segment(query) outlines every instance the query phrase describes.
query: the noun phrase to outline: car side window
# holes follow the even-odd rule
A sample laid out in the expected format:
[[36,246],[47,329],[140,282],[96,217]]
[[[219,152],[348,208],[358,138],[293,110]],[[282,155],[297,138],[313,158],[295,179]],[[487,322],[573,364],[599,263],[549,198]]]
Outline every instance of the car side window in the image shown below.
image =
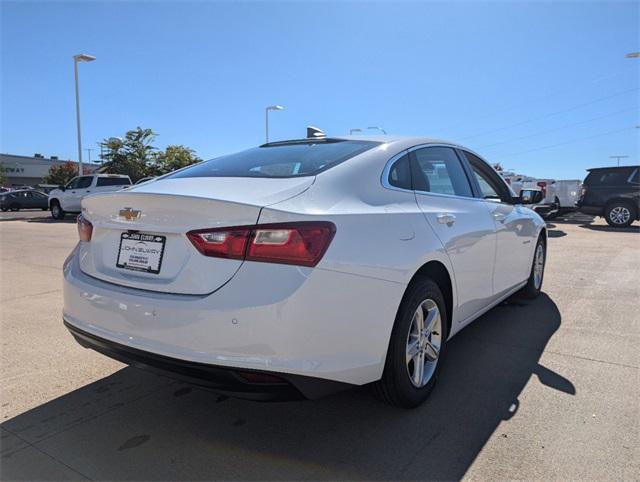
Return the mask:
[[77,188],[77,185],[80,179],[80,177],[75,177],[66,184],[66,189],[73,189]]
[[478,157],[466,151],[464,153],[470,164],[475,177],[478,183],[483,198],[491,200],[506,201],[510,195],[509,190],[506,186],[505,182],[501,179],[497,173],[492,173],[492,168],[484,161]]
[[461,162],[453,148],[443,147],[425,147],[412,151],[412,166],[413,184],[416,191],[468,197],[473,197],[470,185],[463,168]]
[[409,159],[409,155],[407,154],[394,162],[389,172],[388,183],[392,186],[404,189],[411,190],[412,188],[411,175]]
[[87,188],[91,186],[93,177],[89,176],[84,176],[79,178],[76,188],[79,189]]

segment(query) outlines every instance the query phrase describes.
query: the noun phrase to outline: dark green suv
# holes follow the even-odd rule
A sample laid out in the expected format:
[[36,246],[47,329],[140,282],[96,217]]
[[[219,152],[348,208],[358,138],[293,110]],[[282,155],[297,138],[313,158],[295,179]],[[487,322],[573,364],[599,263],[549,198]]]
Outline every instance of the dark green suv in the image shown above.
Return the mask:
[[640,189],[639,166],[623,166],[588,169],[589,173],[583,183],[581,196],[577,204],[579,211],[588,214],[604,217],[609,225],[615,227],[627,227],[640,218]]

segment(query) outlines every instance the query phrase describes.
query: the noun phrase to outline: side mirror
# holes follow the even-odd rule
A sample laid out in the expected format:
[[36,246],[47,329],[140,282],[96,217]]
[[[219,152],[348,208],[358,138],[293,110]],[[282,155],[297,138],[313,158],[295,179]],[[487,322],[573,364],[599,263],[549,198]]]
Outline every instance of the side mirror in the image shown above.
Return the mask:
[[543,200],[543,195],[542,191],[534,189],[522,189],[519,197],[520,203],[525,204],[537,204]]

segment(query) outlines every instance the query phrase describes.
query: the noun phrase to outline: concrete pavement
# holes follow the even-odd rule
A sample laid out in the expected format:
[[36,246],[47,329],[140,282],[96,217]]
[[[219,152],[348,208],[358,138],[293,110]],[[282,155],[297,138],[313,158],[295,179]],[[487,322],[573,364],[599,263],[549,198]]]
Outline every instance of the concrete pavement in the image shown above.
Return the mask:
[[0,227],[1,376],[0,477],[4,480],[96,479],[100,480],[315,479],[579,479],[636,480],[640,478],[639,424],[640,416],[640,230],[636,227],[621,231],[610,230],[603,222],[577,216],[550,223],[549,255],[543,296],[531,302],[514,299],[488,312],[451,341],[440,383],[426,405],[411,411],[392,409],[372,398],[365,387],[316,401],[264,404],[228,399],[207,391],[123,365],[76,345],[61,323],[61,264],[77,239],[74,222],[51,222],[41,214],[24,216],[2,212]]

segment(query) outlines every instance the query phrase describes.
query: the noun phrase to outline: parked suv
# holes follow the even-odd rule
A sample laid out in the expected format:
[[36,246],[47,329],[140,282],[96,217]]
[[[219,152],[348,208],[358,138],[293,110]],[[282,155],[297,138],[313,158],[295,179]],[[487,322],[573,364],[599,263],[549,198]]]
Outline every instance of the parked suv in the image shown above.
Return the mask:
[[608,224],[614,227],[627,227],[636,220],[640,219],[640,189],[639,166],[624,166],[621,167],[592,168],[584,181],[581,196],[577,204],[580,211],[584,213],[604,217]]
[[62,220],[67,212],[78,213],[81,211],[81,202],[83,198],[91,194],[98,193],[102,193],[119,190],[132,184],[129,176],[114,174],[96,174],[90,175],[78,176],[72,179],[65,185],[53,190],[49,194],[49,205],[53,219]]

